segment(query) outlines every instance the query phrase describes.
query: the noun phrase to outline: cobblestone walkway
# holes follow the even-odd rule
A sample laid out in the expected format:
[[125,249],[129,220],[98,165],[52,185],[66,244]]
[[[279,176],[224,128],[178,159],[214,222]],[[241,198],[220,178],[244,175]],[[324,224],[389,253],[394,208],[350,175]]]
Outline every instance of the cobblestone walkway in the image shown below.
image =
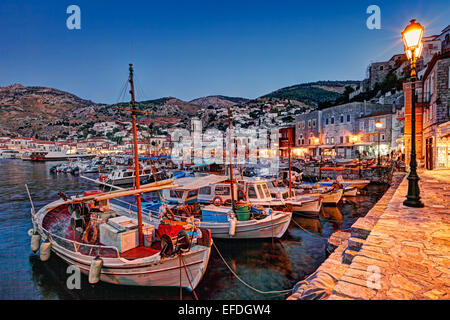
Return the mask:
[[359,247],[351,256],[348,267],[333,289],[333,294],[327,299],[450,299],[450,170],[419,171],[422,202],[426,204],[424,208],[410,208],[402,205],[406,195],[408,180],[404,179],[395,192],[392,198],[371,227],[371,231],[364,236],[357,236],[358,228],[352,229],[352,237],[349,242],[353,241],[353,247]]

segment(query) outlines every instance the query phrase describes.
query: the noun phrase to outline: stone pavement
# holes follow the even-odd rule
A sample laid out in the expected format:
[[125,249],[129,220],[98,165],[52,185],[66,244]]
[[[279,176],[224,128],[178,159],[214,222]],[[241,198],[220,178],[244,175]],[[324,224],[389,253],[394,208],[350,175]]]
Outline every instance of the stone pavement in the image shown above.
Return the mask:
[[403,206],[408,183],[406,178],[402,181],[384,210],[373,223],[373,227],[370,232],[366,232],[371,225],[368,221],[365,225],[356,223],[348,242],[349,248],[355,249],[348,258],[349,265],[334,287],[332,295],[327,298],[331,300],[341,299],[450,299],[450,170],[419,171],[422,202],[426,204],[424,208],[411,208]]

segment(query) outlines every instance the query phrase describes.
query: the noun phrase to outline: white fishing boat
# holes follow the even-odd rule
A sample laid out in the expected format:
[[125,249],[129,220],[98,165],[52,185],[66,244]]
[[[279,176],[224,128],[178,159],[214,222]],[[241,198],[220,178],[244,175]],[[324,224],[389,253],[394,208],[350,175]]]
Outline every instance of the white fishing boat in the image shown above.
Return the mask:
[[6,149],[2,150],[0,150],[0,159],[15,159],[19,157],[20,156],[20,152],[16,150]]
[[[229,178],[225,176],[210,175],[201,177],[188,177],[175,180],[177,187],[170,189],[161,190],[161,201],[163,205],[159,210],[163,215],[173,219],[187,220],[191,217],[194,218],[195,223],[198,227],[209,229],[213,238],[242,239],[279,238],[284,234],[288,227],[292,216],[292,212],[285,212],[281,211],[254,205],[249,206],[247,202],[243,201],[236,202],[235,207],[223,205],[223,199],[216,195],[212,204],[202,207],[200,207],[198,200],[200,190],[207,187],[211,187],[214,191],[216,186],[228,186],[230,192],[231,187]],[[235,195],[237,184],[233,183],[233,187]],[[149,203],[150,207],[154,203]]]
[[[343,179],[342,176],[337,176],[336,181],[343,186],[348,187],[354,187],[361,190],[361,189],[365,188],[369,183],[370,185],[370,180],[364,180],[360,179],[360,180],[357,179],[353,180],[347,179]],[[320,181],[319,184],[323,186],[332,186],[332,184],[336,182],[333,180],[327,181],[323,180],[325,181]]]
[[[36,212],[30,196],[33,228],[29,233],[31,237],[31,249],[35,252],[39,249],[42,262],[48,260],[52,252],[71,265],[77,266],[83,273],[88,274],[90,283],[101,281],[122,285],[183,287],[193,291],[200,281],[208,265],[212,242],[209,230],[200,228],[191,222],[154,219],[142,216],[141,199],[142,193],[159,191],[166,188],[174,188],[172,179],[140,186],[140,180],[137,176],[134,188],[117,190],[106,193],[97,190],[84,192],[82,196],[76,196],[69,198],[60,192],[61,199],[50,203]],[[134,164],[136,171],[140,173],[137,139],[136,110],[135,106],[132,65],[130,65],[131,106],[134,144]],[[130,206],[125,207],[109,202],[127,196],[136,196],[136,212],[132,211]]]
[[345,189],[338,187],[336,183],[329,187],[327,186],[322,186],[318,184],[310,184],[304,183],[296,185],[295,190],[296,190],[296,194],[309,195],[321,196],[323,204],[330,205],[337,205],[342,198]]
[[[136,172],[134,167],[126,167],[124,168],[118,168],[112,171],[106,175],[100,174],[98,179],[99,183],[104,183],[121,186],[126,185],[130,185],[134,183],[136,179]],[[158,181],[167,179],[168,177],[165,173],[161,171],[157,172],[153,172],[150,167],[145,168],[145,167],[139,170],[140,174],[139,175],[140,182],[143,183],[153,178],[153,181]]]
[[[144,244],[139,246],[138,235],[138,220],[130,215],[130,210],[108,202],[125,194],[130,195],[152,190],[159,190],[167,186],[145,185],[139,190],[131,189],[107,193],[87,192],[84,196],[58,200],[47,205],[31,216],[34,226],[33,237],[44,240],[40,246],[40,254],[43,261],[49,258],[50,250],[69,264],[77,266],[81,272],[88,275],[92,284],[97,280],[120,285],[181,287],[191,290],[195,289],[205,272],[209,258],[211,247],[210,233],[205,229],[198,229],[195,225],[165,222],[159,225],[157,230],[151,223],[143,223]],[[84,224],[89,216],[89,224]]]
[[[269,190],[273,199],[281,200],[291,205],[293,213],[297,213],[303,215],[312,215],[314,216],[319,215],[322,204],[323,197],[315,195],[296,195],[295,189],[291,189],[292,197],[289,197],[289,189],[285,187],[269,187]],[[302,204],[297,206],[295,201],[299,201]],[[294,201],[289,201],[291,200],[296,200]]]

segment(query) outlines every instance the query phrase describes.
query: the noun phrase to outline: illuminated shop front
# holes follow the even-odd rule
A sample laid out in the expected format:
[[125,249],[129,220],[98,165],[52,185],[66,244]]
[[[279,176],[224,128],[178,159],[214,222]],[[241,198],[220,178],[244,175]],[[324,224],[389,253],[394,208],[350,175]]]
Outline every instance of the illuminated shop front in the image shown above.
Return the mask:
[[436,160],[436,169],[443,168],[450,168],[450,122],[446,122],[446,123],[439,125],[437,129],[436,140],[436,147],[437,151]]

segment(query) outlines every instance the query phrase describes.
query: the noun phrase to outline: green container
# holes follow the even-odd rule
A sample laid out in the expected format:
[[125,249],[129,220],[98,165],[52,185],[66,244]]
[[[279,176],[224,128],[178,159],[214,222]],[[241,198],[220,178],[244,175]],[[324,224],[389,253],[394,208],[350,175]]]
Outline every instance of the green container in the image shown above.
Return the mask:
[[238,221],[246,221],[250,220],[250,210],[248,205],[241,205],[243,206],[238,206],[238,207],[235,212],[236,216]]

